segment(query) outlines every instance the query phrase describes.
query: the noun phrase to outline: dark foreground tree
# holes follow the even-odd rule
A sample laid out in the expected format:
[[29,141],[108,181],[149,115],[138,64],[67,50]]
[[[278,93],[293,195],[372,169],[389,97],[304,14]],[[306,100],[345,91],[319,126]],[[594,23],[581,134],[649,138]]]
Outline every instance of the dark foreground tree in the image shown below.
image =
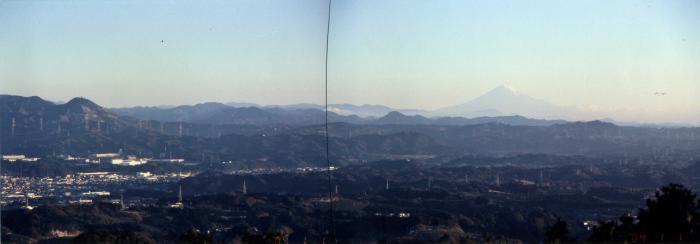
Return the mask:
[[256,244],[259,243],[280,244],[288,242],[287,237],[285,234],[279,231],[273,231],[273,232],[254,234],[247,233],[243,236],[242,241],[244,243]]
[[645,234],[648,241],[655,242],[671,242],[700,241],[695,234],[698,231],[697,226],[693,226],[694,219],[698,217],[696,206],[696,195],[681,185],[677,184],[671,184],[668,186],[663,187],[655,193],[655,198],[646,200],[646,209],[640,209],[638,216],[639,221],[638,230],[641,234]]
[[676,184],[671,184],[658,190],[653,198],[647,199],[645,209],[639,209],[636,224],[634,217],[628,214],[621,217],[619,223],[610,221],[604,222],[594,229],[588,241],[595,242],[652,242],[656,243],[661,242],[691,242],[695,243],[700,242],[700,215],[696,201],[696,195],[682,185]]
[[634,218],[631,213],[626,213],[619,218],[619,222],[611,221],[603,221],[596,227],[592,231],[592,233],[588,240],[590,242],[623,242],[631,240],[636,240],[637,236],[632,236],[635,232]]
[[568,243],[574,241],[570,237],[570,232],[568,228],[568,225],[565,221],[559,220],[556,223],[546,229],[544,243]]
[[208,244],[215,243],[211,234],[203,233],[198,230],[194,229],[192,229],[177,238],[176,243],[181,244]]
[[157,243],[151,239],[147,237],[131,231],[122,230],[98,229],[96,230],[90,230],[76,237],[72,241],[72,243],[88,243],[92,244],[107,243],[140,243],[144,244]]

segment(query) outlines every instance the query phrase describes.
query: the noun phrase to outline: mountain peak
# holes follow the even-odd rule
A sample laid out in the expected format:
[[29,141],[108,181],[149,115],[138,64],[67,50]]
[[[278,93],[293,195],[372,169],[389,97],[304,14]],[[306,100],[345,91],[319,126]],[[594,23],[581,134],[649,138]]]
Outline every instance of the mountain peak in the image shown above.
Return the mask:
[[530,117],[549,118],[559,117],[563,112],[562,108],[548,103],[543,100],[533,98],[523,93],[519,92],[510,85],[500,85],[478,97],[471,100],[466,103],[445,108],[438,110],[438,114],[445,115],[456,115],[469,117],[482,116],[493,116],[495,115],[481,113],[478,111],[500,111],[499,116],[504,115],[518,115]]
[[65,105],[70,106],[85,106],[94,107],[98,107],[100,106],[96,104],[90,100],[82,97],[76,97],[72,99],[69,102],[65,103]]
[[72,99],[68,102],[64,104],[60,105],[55,105],[65,110],[65,112],[77,113],[86,114],[90,114],[94,116],[105,117],[116,117],[99,105],[88,99],[81,97],[77,97]]
[[398,118],[405,117],[407,116],[397,111],[392,111],[388,113],[383,117],[390,118]]
[[374,121],[375,123],[384,124],[425,124],[430,122],[430,119],[419,115],[408,116],[400,112],[396,111],[393,111],[388,113],[384,116]]
[[509,85],[503,84],[496,87],[485,94],[483,95],[488,95],[490,94],[502,96],[520,96],[521,94],[513,87]]

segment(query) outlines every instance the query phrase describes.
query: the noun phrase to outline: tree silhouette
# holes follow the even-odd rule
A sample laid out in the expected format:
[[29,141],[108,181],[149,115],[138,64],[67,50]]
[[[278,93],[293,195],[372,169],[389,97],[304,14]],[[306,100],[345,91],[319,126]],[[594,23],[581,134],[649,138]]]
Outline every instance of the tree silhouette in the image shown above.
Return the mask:
[[696,206],[696,195],[682,185],[676,184],[670,184],[656,191],[655,196],[646,200],[646,207],[638,211],[637,223],[635,223],[635,219],[631,214],[627,214],[620,217],[619,223],[611,221],[606,221],[594,229],[588,241],[595,242],[700,242],[700,214],[698,211],[699,202]]
[[633,235],[636,227],[634,223],[634,218],[631,213],[626,213],[620,217],[618,222],[612,221],[604,221],[600,223],[600,225],[593,229],[592,233],[588,240],[590,242],[624,242],[627,240],[632,240],[637,237]]
[[568,228],[568,224],[564,221],[558,220],[555,224],[547,228],[545,234],[545,238],[544,243],[565,243],[574,241],[569,237],[570,232]]
[[638,214],[639,224],[639,230],[645,233],[651,242],[676,242],[691,241],[692,235],[697,231],[697,226],[693,227],[693,220],[698,217],[695,201],[696,195],[686,188],[678,184],[671,184],[668,186],[663,187],[655,193],[655,198],[646,200],[646,209],[640,209]]
[[247,233],[243,236],[242,241],[244,243],[262,243],[279,244],[286,243],[288,242],[287,237],[285,234],[279,231],[272,231],[272,232],[257,234],[253,234]]
[[214,243],[214,241],[212,235],[203,233],[198,230],[194,229],[191,229],[191,230],[179,236],[177,240],[176,239],[176,243],[181,244],[187,244],[194,243],[201,244]]
[[592,233],[588,239],[588,242],[594,242],[592,243],[603,242],[623,242],[626,238],[620,238],[615,234],[621,234],[617,229],[617,224],[613,221],[605,221],[600,223],[600,225],[592,229]]
[[146,237],[132,231],[124,230],[95,229],[97,230],[90,230],[78,236],[71,241],[73,243],[88,243],[92,244],[109,243],[144,243],[142,244],[157,243],[147,237]]

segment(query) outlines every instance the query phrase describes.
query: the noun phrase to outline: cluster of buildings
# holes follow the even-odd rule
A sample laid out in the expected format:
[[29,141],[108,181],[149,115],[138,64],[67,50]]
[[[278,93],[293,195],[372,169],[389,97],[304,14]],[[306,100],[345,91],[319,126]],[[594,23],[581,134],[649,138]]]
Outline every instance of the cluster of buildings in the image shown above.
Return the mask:
[[39,160],[41,158],[35,157],[26,157],[25,155],[21,155],[17,154],[19,155],[2,155],[2,159],[3,161],[14,162],[20,161],[21,162],[35,162]]
[[391,212],[385,212],[387,213],[381,212],[376,212],[375,211],[374,216],[381,217],[387,217],[394,218],[392,217],[401,218],[410,218],[411,216],[410,212],[397,212],[399,213]]
[[[229,174],[240,175],[259,175],[266,174],[287,173],[301,173],[324,172],[329,170],[325,167],[306,167],[292,168],[290,169],[277,167],[279,168],[263,168],[241,169],[233,170],[228,172]],[[234,163],[231,161],[225,161],[221,164],[229,164]],[[331,167],[330,170],[334,171],[338,169],[337,167]]]
[[161,162],[180,163],[184,163],[185,159],[159,159],[145,158],[141,158],[131,155],[122,156],[121,151],[117,153],[99,153],[90,155],[89,159],[97,163],[110,163],[114,165],[131,166],[143,165],[149,162]]
[[171,183],[182,179],[191,176],[191,173],[181,173],[153,174],[149,172],[141,172],[134,174],[120,174],[108,172],[84,172],[86,173],[69,174],[64,176],[48,177],[32,177],[2,176],[2,189],[0,193],[3,197],[0,204],[5,205],[15,202],[20,202],[29,206],[30,201],[35,204],[46,201],[54,201],[72,204],[88,204],[93,202],[93,200],[108,200],[114,197],[115,193],[128,186],[141,186],[148,184],[155,187],[159,186],[166,186]]
[[146,158],[140,158],[133,155],[123,155],[121,151],[117,153],[98,153],[92,154],[85,158],[81,157],[77,157],[69,155],[59,155],[58,157],[64,160],[69,161],[75,161],[89,163],[106,163],[115,165],[126,166],[133,166],[142,165],[151,162],[181,163],[185,163],[185,159],[175,158],[160,159]]
[[145,164],[149,161],[145,158],[138,158],[134,156],[129,156],[125,158],[115,158],[111,159],[111,164],[116,165],[131,166],[135,166]]
[[[166,158],[162,159],[146,158],[141,158],[131,155],[122,156],[121,152],[119,153],[98,153],[92,154],[87,157],[78,157],[70,155],[58,155],[57,158],[67,161],[70,161],[82,163],[106,163],[116,165],[131,166],[142,165],[151,162],[174,163],[178,163],[180,164],[185,163],[185,159],[179,158]],[[7,155],[2,155],[2,160],[12,163],[19,162],[37,162],[42,158],[34,157],[28,157],[22,154],[9,154]]]
[[330,168],[324,167],[300,167],[295,170],[300,173],[303,172],[321,172],[331,170],[329,171],[334,171],[338,169],[337,167],[331,166]]
[[[151,162],[174,163],[183,164],[186,160],[179,158],[168,158],[162,159],[142,158],[131,155],[124,155],[120,152],[116,153],[98,153],[92,154],[86,157],[80,157],[69,155],[58,155],[57,158],[67,161],[70,161],[82,163],[104,163],[125,166],[133,166],[142,165]],[[30,157],[20,154],[12,154],[10,155],[2,155],[2,160],[13,163],[16,162],[37,162],[42,158],[36,157]]]

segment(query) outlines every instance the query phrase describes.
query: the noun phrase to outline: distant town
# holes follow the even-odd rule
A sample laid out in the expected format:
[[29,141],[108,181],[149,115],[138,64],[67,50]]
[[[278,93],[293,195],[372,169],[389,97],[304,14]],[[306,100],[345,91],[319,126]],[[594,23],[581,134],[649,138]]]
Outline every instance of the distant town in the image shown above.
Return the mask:
[[[97,171],[90,171],[88,167],[86,172],[56,176],[32,177],[2,175],[2,197],[0,204],[6,208],[11,206],[32,209],[35,204],[91,204],[95,201],[118,204],[125,206],[153,204],[155,199],[139,199],[126,202],[120,193],[127,189],[136,188],[158,189],[167,190],[167,186],[192,176],[194,172],[177,172],[157,174],[146,171],[142,171],[131,173],[124,173]],[[170,158],[160,159],[142,158],[132,155],[124,155],[120,152],[107,152],[90,154],[83,157],[68,155],[58,155],[54,158],[78,165],[88,165],[109,164],[117,166],[130,167],[142,165],[149,163],[170,163],[184,166],[189,165],[196,165],[200,163],[187,163],[184,159]],[[235,175],[248,175],[271,174],[286,172],[306,173],[327,171],[327,168],[317,167],[303,167],[290,170],[275,168],[242,169],[229,172]],[[40,157],[28,157],[24,155],[2,155],[2,163],[6,165],[21,164],[42,164]],[[230,160],[220,164],[231,164]]]

